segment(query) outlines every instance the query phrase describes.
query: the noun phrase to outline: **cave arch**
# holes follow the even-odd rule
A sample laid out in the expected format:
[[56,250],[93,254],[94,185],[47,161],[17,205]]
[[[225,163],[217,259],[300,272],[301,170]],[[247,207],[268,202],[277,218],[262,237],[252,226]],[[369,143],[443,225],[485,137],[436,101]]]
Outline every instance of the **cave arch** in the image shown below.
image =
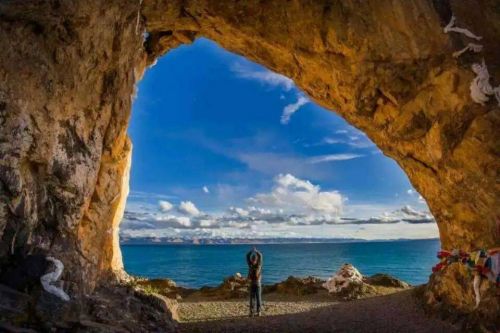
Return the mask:
[[[345,226],[328,226],[327,222],[318,231],[315,227],[296,230],[285,227],[279,232],[273,230],[275,226],[284,226],[275,219],[284,218],[278,213],[273,222],[270,217],[256,214],[250,206],[265,207],[276,213],[279,209],[258,201],[249,205],[246,200],[231,201],[232,196],[222,194],[219,187],[241,190],[247,199],[257,194],[276,193],[272,188],[280,186],[276,179],[287,173],[321,187],[321,191],[338,190],[344,198],[349,196],[342,209],[342,217],[375,218],[383,213],[374,208],[360,217],[354,201],[365,200],[356,197],[341,179],[359,184],[359,190],[388,199],[386,191],[391,188],[387,211],[393,211],[409,204],[420,210],[427,207],[417,204],[417,196],[405,192],[411,187],[405,174],[392,160],[384,156],[363,134],[350,126],[340,117],[311,103],[298,111],[286,125],[280,122],[285,106],[298,100],[300,92],[289,85],[272,83],[268,77],[278,80],[279,76],[256,64],[223,49],[214,42],[204,38],[198,38],[191,44],[184,44],[160,57],[155,65],[148,68],[138,85],[128,131],[133,145],[130,190],[125,217],[120,224],[120,242],[125,270],[132,275],[153,278],[167,277],[182,285],[193,283],[193,276],[206,274],[207,261],[184,263],[191,266],[190,274],[179,274],[178,269],[184,265],[182,258],[163,253],[156,260],[149,256],[141,256],[135,245],[147,242],[162,244],[176,242],[201,245],[228,241],[234,243],[256,238],[285,237],[307,238],[324,237],[366,238],[377,234],[379,238],[434,237],[438,237],[436,223],[420,223],[386,229],[389,225],[365,225],[356,232],[341,231]],[[326,163],[317,170],[324,173],[323,178],[306,166],[307,160],[325,154],[342,152],[360,154],[363,160]],[[437,248],[430,246],[426,256],[421,253],[422,261],[408,262],[409,272],[419,265],[425,281],[432,265]],[[224,270],[211,269],[211,284],[218,284],[220,277],[243,271],[240,266],[224,266]],[[345,135],[345,139],[360,136],[365,144],[347,148],[344,143],[324,146],[324,140],[341,138]],[[198,216],[180,213],[177,206],[185,199],[191,201],[202,213]],[[253,222],[234,211],[247,212],[256,219],[270,222],[261,227],[258,222],[251,230],[246,230],[242,224]],[[268,249],[267,264],[275,270],[280,261],[271,262]],[[260,158],[240,158],[245,155],[267,156],[263,162]],[[223,174],[239,173],[237,182]],[[414,283],[413,276],[398,276],[407,282]],[[232,227],[242,227],[239,232],[228,229],[229,220]],[[301,274],[285,268],[287,276]],[[336,180],[332,183],[327,182],[328,174]],[[193,249],[197,256],[206,251]],[[231,160],[230,166],[218,159]],[[205,222],[214,220],[207,225],[200,225],[200,220]],[[257,187],[265,179],[266,187]],[[341,266],[341,262],[335,262],[332,267]],[[307,211],[298,209],[299,216]],[[276,162],[268,161],[274,155]],[[266,168],[267,161],[274,165]],[[192,145],[197,145],[194,155]],[[317,136],[322,129],[327,131]],[[386,178],[378,183],[377,178]],[[318,122],[326,122],[318,127]],[[300,187],[293,190],[303,191]]]
[[[390,157],[396,160],[429,203],[432,212],[439,222],[441,240],[445,248],[487,247],[498,243],[497,220],[500,210],[492,203],[498,203],[498,191],[487,189],[490,177],[483,172],[498,165],[491,153],[497,151],[498,138],[493,130],[498,117],[487,111],[498,110],[494,103],[484,110],[470,99],[469,86],[474,75],[466,64],[459,64],[451,55],[461,44],[454,35],[447,35],[442,30],[453,14],[461,16],[465,25],[483,37],[484,44],[490,44],[490,50],[485,52],[485,59],[493,64],[492,54],[499,54],[494,48],[498,25],[482,26],[467,11],[469,7],[453,2],[435,6],[429,1],[414,1],[403,4],[388,2],[368,3],[362,8],[350,2],[328,2],[306,3],[293,1],[284,6],[276,2],[258,3],[189,2],[182,4],[147,1],[142,12],[146,20],[148,63],[179,44],[192,42],[198,35],[210,38],[228,50],[242,55],[292,79],[317,103],[338,113],[353,125],[362,130]],[[487,132],[493,135],[490,139],[479,142],[475,138]],[[488,161],[480,162],[477,157],[484,154]],[[473,153],[478,164],[469,162]],[[422,26],[421,18],[426,17],[426,24]],[[471,176],[458,176],[457,171]],[[480,12],[485,13],[487,5]]]
[[[373,0],[362,2],[293,0],[284,4],[277,1],[97,1],[88,4],[52,1],[43,3],[11,1],[0,4],[0,38],[6,46],[0,57],[0,154],[0,197],[0,258],[3,262],[14,251],[49,253],[63,261],[67,268],[63,278],[70,282],[71,292],[90,292],[101,282],[122,272],[117,232],[126,197],[131,145],[126,133],[133,89],[148,64],[170,49],[200,36],[210,38],[224,47],[289,77],[318,104],[335,111],[370,137],[384,153],[397,161],[418,191],[425,197],[438,223],[443,247],[467,249],[499,245],[498,221],[500,214],[498,179],[499,161],[499,107],[492,101],[480,106],[470,99],[469,85],[474,76],[469,66],[483,56],[493,78],[500,78],[500,14],[494,0],[479,4],[472,2],[416,0],[402,2]],[[442,33],[453,12],[461,24],[483,37],[484,50],[481,56],[469,54],[457,60],[451,54],[469,42],[465,36]],[[149,34],[144,42],[143,30]]]

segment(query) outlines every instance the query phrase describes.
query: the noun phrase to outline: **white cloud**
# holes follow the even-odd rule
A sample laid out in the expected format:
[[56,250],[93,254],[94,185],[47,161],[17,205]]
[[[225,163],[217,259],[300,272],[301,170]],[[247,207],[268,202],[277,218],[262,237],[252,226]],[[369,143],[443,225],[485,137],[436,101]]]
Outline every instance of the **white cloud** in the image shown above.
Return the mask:
[[239,217],[245,217],[249,215],[249,211],[242,208],[236,207],[230,207],[228,210],[229,213],[233,215],[235,215]]
[[342,161],[354,159],[359,158],[364,156],[365,155],[357,154],[346,153],[342,153],[340,154],[332,154],[324,155],[313,157],[308,159],[308,163],[312,163],[312,164],[328,162],[337,161]]
[[344,140],[335,138],[327,137],[326,136],[323,140],[324,143],[329,144],[345,144],[346,142]]
[[425,200],[416,190],[412,189],[408,189],[407,192],[408,195],[413,197],[414,198],[416,197],[418,203],[421,204],[426,204],[426,202]]
[[[183,201],[174,209],[170,202],[162,200],[156,205],[127,205],[120,231],[123,237],[149,237],[156,239],[160,237],[172,237],[233,238],[237,237],[248,238],[272,238],[276,237],[309,238],[348,238],[371,239],[420,238],[438,238],[437,226],[434,219],[428,210],[419,211],[407,205],[401,208],[395,205],[351,203],[340,193],[332,190],[326,191],[309,181],[289,174],[278,174],[271,189],[247,198],[248,207],[228,207],[226,211],[218,213],[203,213],[190,201]],[[214,193],[218,192],[215,186]]]
[[177,228],[190,228],[192,225],[191,220],[189,217],[183,216],[167,215],[165,216],[161,216],[156,218],[155,221],[159,223],[160,226],[164,226],[166,225],[170,227]]
[[175,198],[175,196],[162,194],[146,192],[138,191],[131,191],[128,197],[131,198],[138,200],[147,199],[171,199]]
[[[286,91],[292,90],[295,86],[294,81],[285,76],[266,69],[256,69],[251,66],[236,62],[231,65],[231,71],[238,77],[243,79],[252,80],[271,87],[279,87]],[[282,115],[280,120],[282,124],[288,124],[292,115],[300,109],[304,105],[308,103],[309,99],[301,94],[297,94],[297,102],[286,105],[283,109]],[[285,96],[280,93],[280,99],[284,101]]]
[[426,202],[424,198],[420,195],[419,194],[418,201],[418,202],[422,204],[426,204]]
[[173,205],[169,202],[165,200],[160,200],[158,203],[161,211],[163,212],[167,212],[171,210],[173,207]]
[[307,163],[307,158],[290,154],[275,153],[269,152],[252,152],[246,153],[240,153],[236,156],[239,161],[245,164],[248,168],[270,176],[274,176],[280,173],[290,173],[302,178],[306,175],[314,175],[314,179],[326,179],[331,176],[326,168],[323,168],[311,163]]
[[356,225],[349,224],[323,225],[299,225],[291,227],[287,225],[275,224],[262,224],[254,228],[239,228],[235,227],[217,228],[199,228],[195,229],[175,228],[162,228],[154,230],[145,230],[129,229],[120,231],[122,236],[133,238],[140,237],[149,237],[154,238],[163,237],[192,239],[193,238],[254,238],[259,239],[282,238],[308,238],[312,239],[323,238],[354,239],[375,240],[408,239],[416,239],[437,238],[439,235],[437,224],[433,223],[421,224],[411,224],[402,222],[391,224],[378,224]]
[[429,217],[429,215],[423,212],[421,212],[417,211],[410,206],[409,205],[405,205],[407,206],[402,207],[400,211],[405,214],[409,216],[424,217]]
[[336,136],[331,137],[333,136],[325,137],[320,144],[344,144],[356,149],[361,149],[368,148],[376,146],[365,134],[354,128],[350,128],[349,130],[339,130],[335,131]]
[[202,190],[204,191],[202,192],[209,194],[207,193],[211,193],[210,192],[207,186],[203,186]]
[[297,102],[286,105],[283,110],[280,122],[283,124],[288,124],[292,115],[296,112],[304,105],[308,103],[309,103],[309,99],[304,96],[298,96]]
[[341,194],[336,191],[321,191],[320,187],[309,182],[309,181],[299,179],[290,174],[280,174],[275,179],[275,185],[271,192],[258,194],[253,197],[248,199],[249,202],[265,208],[276,209],[282,209],[287,212],[296,214],[320,216],[330,218],[338,216],[342,209],[343,199]]
[[358,219],[357,223],[361,224],[364,223],[395,223],[403,221],[408,223],[415,224],[430,223],[435,222],[434,217],[427,211],[418,211],[408,205],[398,209],[391,212],[385,212],[381,215],[377,217],[373,217],[369,219]]
[[295,86],[293,80],[285,76],[271,71],[266,69],[258,70],[244,65],[240,63],[233,63],[231,67],[232,72],[236,74],[236,76],[240,78],[252,80],[257,81],[263,84],[274,87],[280,87],[286,91],[290,90]]
[[189,201],[182,201],[178,207],[179,208],[177,208],[180,213],[193,216],[196,216],[200,214],[200,212],[193,202]]

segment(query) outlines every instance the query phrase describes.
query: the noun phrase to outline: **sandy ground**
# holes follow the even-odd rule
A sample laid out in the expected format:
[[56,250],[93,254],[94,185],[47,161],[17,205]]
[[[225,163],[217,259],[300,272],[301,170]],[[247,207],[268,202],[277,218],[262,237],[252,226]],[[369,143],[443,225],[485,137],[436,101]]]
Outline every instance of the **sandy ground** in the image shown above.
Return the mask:
[[[241,318],[246,318],[249,314],[249,307],[247,301],[209,301],[205,302],[190,302],[182,303],[179,308],[179,315],[182,322],[196,322],[214,320],[219,320]],[[265,305],[265,311],[262,312],[262,316],[271,316],[304,312],[314,309],[331,305],[331,302],[319,302],[301,301],[295,302],[269,301]]]
[[[249,307],[248,300],[244,299],[219,301],[215,301],[209,298],[196,295],[187,298],[179,304],[178,314],[182,322],[194,322],[241,318],[246,318],[249,314]],[[326,291],[315,294],[297,297],[286,295],[282,295],[275,293],[263,295],[264,306],[263,307],[262,316],[270,316],[299,313],[322,307],[328,306],[337,302],[328,295]]]
[[408,290],[394,294],[347,302],[334,302],[320,295],[313,298],[301,297],[294,300],[270,296],[265,299],[265,310],[262,317],[256,318],[248,318],[248,305],[245,300],[229,301],[186,300],[179,305],[179,313],[181,320],[180,328],[182,332],[253,332],[257,333],[276,332],[386,332],[459,332],[458,328],[437,319],[428,317],[418,305],[412,295],[412,291]]

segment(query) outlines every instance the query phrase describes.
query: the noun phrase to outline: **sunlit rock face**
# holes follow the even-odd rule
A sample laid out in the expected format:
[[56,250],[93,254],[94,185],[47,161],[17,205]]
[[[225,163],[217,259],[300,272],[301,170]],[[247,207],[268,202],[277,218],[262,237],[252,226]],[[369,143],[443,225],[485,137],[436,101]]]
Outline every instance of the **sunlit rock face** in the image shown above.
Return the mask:
[[[134,87],[147,65],[171,49],[203,35],[229,49],[291,78],[317,103],[338,113],[369,136],[385,154],[395,159],[408,175],[415,188],[424,196],[438,222],[443,247],[467,249],[499,245],[500,191],[498,187],[500,110],[493,96],[483,106],[472,101],[469,88],[474,76],[470,65],[485,59],[494,87],[500,83],[500,6],[496,0],[475,1],[387,0],[346,1],[183,1],[161,0],[130,1],[96,0],[92,1],[8,1],[0,4],[0,153],[0,263],[5,266],[13,252],[50,254],[65,263],[63,277],[70,294],[93,289],[98,283],[121,269],[116,239],[119,218],[122,214],[131,145],[126,133]],[[457,19],[456,24],[484,37],[478,42],[458,33],[442,31],[453,13]],[[470,42],[483,44],[482,53],[466,52],[457,59],[451,56]]]
[[70,294],[93,289],[99,279],[121,264],[112,246],[117,236],[113,229],[119,224],[114,219],[119,214],[126,191],[122,181],[127,172],[131,145],[126,133],[131,104],[131,94],[138,77],[134,71],[142,56],[142,33],[136,31],[138,5],[134,2],[112,1],[48,1],[40,2],[10,1],[0,3],[0,37],[2,48],[0,59],[0,261],[5,266],[11,253],[49,253],[64,263],[65,267],[62,277]]

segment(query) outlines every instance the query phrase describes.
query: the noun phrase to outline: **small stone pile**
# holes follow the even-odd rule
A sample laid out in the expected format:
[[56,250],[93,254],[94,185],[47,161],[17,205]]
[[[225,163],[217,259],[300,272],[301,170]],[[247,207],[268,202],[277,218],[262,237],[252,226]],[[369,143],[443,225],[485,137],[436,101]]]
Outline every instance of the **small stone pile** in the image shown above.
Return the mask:
[[367,291],[365,285],[363,281],[363,277],[359,271],[352,265],[346,263],[330,278],[322,286],[327,289],[329,293],[337,296],[343,299],[356,299],[361,297]]
[[364,277],[353,265],[345,263],[331,278],[329,278],[322,286],[328,290],[330,294],[344,300],[350,300],[357,299],[369,296],[373,296],[387,293],[388,288],[395,289],[406,289],[411,286],[407,283],[385,274],[376,274],[370,277]]

